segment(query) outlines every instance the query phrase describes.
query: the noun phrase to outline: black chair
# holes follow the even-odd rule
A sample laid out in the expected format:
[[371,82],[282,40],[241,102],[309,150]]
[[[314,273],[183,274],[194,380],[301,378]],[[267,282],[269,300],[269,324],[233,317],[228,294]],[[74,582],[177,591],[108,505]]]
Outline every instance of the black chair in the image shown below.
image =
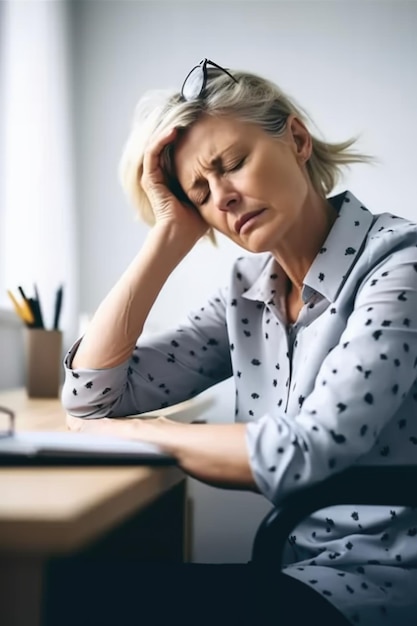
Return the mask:
[[295,526],[310,514],[328,506],[347,504],[357,504],[417,507],[417,466],[392,466],[370,467],[366,466],[350,468],[321,482],[300,490],[284,499],[279,508],[272,509],[265,517],[258,528],[252,547],[252,563],[275,566],[278,562],[282,563],[283,551],[288,538]]

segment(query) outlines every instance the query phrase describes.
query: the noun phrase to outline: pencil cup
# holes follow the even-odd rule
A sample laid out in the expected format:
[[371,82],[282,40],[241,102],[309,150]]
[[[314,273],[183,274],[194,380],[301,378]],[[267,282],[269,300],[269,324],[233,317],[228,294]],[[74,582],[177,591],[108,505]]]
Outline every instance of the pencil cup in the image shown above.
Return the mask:
[[62,332],[57,330],[31,329],[26,327],[25,332],[26,383],[26,387],[27,393],[30,398],[55,398],[59,396],[59,392],[61,379],[62,359]]

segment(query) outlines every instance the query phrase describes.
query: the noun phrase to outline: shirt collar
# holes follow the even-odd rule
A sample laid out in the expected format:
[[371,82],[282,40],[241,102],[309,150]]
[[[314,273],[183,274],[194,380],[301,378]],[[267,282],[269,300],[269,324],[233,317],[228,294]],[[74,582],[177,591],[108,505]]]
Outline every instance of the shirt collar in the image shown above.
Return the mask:
[[[313,262],[304,279],[302,294],[305,303],[315,294],[320,294],[331,302],[335,300],[357,258],[361,253],[369,230],[375,217],[349,190],[327,199],[338,210],[338,215],[322,247]],[[287,286],[286,275],[272,255],[258,277],[242,297],[249,300],[261,301],[267,303],[285,295]]]

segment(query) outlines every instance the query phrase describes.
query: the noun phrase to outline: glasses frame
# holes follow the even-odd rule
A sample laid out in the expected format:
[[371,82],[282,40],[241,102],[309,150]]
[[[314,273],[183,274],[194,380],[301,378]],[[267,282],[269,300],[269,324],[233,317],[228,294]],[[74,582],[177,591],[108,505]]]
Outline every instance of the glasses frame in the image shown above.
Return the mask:
[[[199,99],[202,95],[205,89],[207,83],[208,77],[207,66],[210,65],[218,69],[224,73],[229,76],[237,85],[239,81],[226,69],[212,61],[210,59],[204,58],[200,63],[192,68],[187,75],[185,79],[181,88],[181,95],[184,101],[191,101]],[[186,97],[184,94],[184,90],[188,81],[190,77],[197,69],[201,70],[203,79],[200,90],[196,94],[191,97]]]
[[5,407],[0,406],[0,413],[3,413],[9,416],[9,426],[8,430],[0,430],[0,438],[3,438],[13,436],[15,432],[15,412]]

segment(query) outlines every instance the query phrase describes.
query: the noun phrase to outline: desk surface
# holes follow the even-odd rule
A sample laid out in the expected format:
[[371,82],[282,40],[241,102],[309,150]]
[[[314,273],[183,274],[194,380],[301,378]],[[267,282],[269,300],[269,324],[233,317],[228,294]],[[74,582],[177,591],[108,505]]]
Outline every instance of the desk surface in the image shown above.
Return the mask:
[[[146,507],[176,485],[185,480],[184,474],[177,467],[140,467],[134,468],[24,468],[0,469],[0,552],[38,552],[53,554],[65,553],[81,547],[90,540],[105,533],[132,514]],[[23,389],[0,393],[0,404],[16,411],[16,426],[18,430],[65,430],[65,412],[58,399],[29,399]]]

